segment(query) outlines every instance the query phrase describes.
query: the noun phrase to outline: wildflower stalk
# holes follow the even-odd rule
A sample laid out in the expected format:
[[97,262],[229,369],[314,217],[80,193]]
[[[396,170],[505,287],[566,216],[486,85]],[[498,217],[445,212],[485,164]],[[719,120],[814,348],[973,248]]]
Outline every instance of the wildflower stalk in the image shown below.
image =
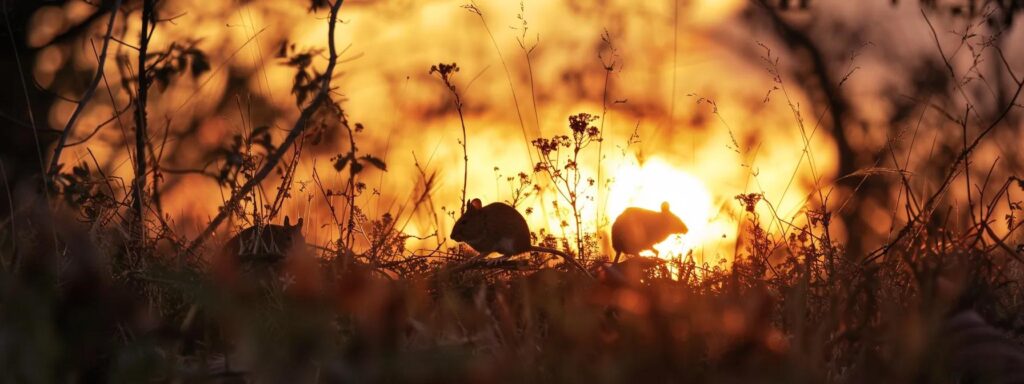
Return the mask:
[[456,87],[452,82],[452,76],[460,70],[456,63],[447,64],[441,63],[440,64],[432,66],[429,73],[432,74],[437,73],[440,78],[453,97],[453,102],[459,116],[462,132],[462,139],[460,143],[463,149],[464,171],[460,213],[464,213],[466,205],[466,200],[468,180],[468,160],[467,137],[467,132],[461,99]]
[[[616,70],[618,55],[607,30],[605,30],[601,37],[603,44],[602,48],[598,51],[598,57],[605,72],[603,89],[602,94],[602,108],[600,132],[598,137],[597,166],[598,197],[597,212],[595,216],[595,229],[601,228],[602,218],[601,208],[604,201],[601,197],[602,189],[600,185],[603,181],[602,175],[603,155],[603,138],[604,126],[608,109],[608,93],[610,77],[612,73]],[[605,56],[606,51],[610,54],[610,58]]]
[[[569,124],[573,136],[561,135],[555,135],[549,139],[543,138],[535,139],[532,143],[539,153],[539,159],[534,168],[534,172],[547,174],[559,195],[568,202],[572,210],[574,223],[576,227],[575,239],[578,256],[582,258],[584,251],[581,208],[580,200],[581,196],[580,184],[582,179],[578,161],[580,153],[592,143],[599,140],[601,130],[590,124],[599,118],[584,112],[569,117]],[[562,164],[561,153],[564,148],[571,152]],[[592,178],[588,180],[588,186],[593,186],[596,182]]]

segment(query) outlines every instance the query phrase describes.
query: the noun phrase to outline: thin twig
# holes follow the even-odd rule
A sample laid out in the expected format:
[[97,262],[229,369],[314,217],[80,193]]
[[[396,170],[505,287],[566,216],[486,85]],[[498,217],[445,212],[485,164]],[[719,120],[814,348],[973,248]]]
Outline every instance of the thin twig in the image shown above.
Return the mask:
[[[36,148],[36,152],[41,170],[44,165],[41,142],[39,138],[38,130],[29,94],[24,72],[18,51],[18,45],[15,39],[15,34],[11,26],[7,9],[7,2],[2,3],[2,11],[4,16],[4,20],[10,41],[12,52],[13,52],[24,99],[26,103],[26,110],[31,127]],[[51,201],[51,189],[52,185],[47,177],[42,177],[43,192],[47,202],[44,205],[52,217],[52,211],[49,201]],[[52,236],[55,255],[60,253],[58,238],[55,226],[50,226]],[[15,273],[17,270],[17,263],[14,267]]]
[[98,61],[96,72],[71,115],[64,128],[59,138],[50,162],[47,177],[52,178],[58,171],[60,158],[68,138],[74,130],[76,122],[93,96],[104,74],[105,64],[107,56],[109,44],[112,38],[112,34],[115,20],[122,1],[116,0],[110,10],[110,16],[108,20],[106,34],[104,35],[103,42]]
[[888,251],[892,246],[904,238],[910,231],[913,226],[916,222],[926,220],[934,210],[934,206],[938,198],[944,193],[951,183],[951,180],[960,173],[959,171],[960,164],[966,160],[970,152],[973,152],[983,138],[987,136],[995,127],[999,125],[1016,105],[1016,101],[1024,88],[1024,83],[1020,83],[1011,99],[992,123],[981,132],[957,157],[943,181],[939,186],[938,190],[931,195],[922,208],[921,214],[916,217],[911,218],[905,227],[897,234],[896,238],[876,250],[866,257],[864,262],[872,262]]
[[478,16],[496,51],[503,66],[515,107],[526,147],[527,153],[530,160],[530,167],[534,162],[531,148],[520,106],[513,82],[511,73],[498,44],[486,21],[482,12],[472,0],[469,5],[462,6]]

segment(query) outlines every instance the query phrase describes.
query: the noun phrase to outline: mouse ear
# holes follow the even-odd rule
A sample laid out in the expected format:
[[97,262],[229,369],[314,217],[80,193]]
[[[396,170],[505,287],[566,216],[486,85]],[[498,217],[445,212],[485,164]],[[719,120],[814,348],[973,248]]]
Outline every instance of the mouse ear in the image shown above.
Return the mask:
[[300,217],[297,221],[294,227],[299,230],[301,230],[303,223],[303,218]]
[[670,212],[669,211],[669,204],[667,201],[663,201],[665,202],[662,202],[660,208],[661,208],[661,212],[666,213]]
[[478,198],[473,198],[467,205],[467,209],[471,210],[475,209],[479,209],[482,208],[482,203],[480,199]]
[[283,226],[287,228],[290,227],[290,220],[289,216],[286,215],[284,219]]

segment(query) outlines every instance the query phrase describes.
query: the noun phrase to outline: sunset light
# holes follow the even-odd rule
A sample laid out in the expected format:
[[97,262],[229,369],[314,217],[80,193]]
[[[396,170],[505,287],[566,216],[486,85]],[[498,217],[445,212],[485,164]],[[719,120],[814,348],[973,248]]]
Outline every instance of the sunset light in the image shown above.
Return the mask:
[[[680,218],[689,229],[688,234],[672,236],[655,246],[661,257],[683,256],[706,240],[712,213],[712,198],[704,183],[684,170],[675,167],[660,159],[655,158],[645,162],[641,167],[634,162],[623,165],[615,174],[614,183],[609,194],[607,211],[611,221],[628,207],[637,207],[658,211],[662,202],[668,202],[672,212]],[[653,256],[653,252],[645,251],[641,256]]]
[[1024,150],[1024,0],[0,0],[0,195],[0,382],[481,383],[873,383],[1024,382]]

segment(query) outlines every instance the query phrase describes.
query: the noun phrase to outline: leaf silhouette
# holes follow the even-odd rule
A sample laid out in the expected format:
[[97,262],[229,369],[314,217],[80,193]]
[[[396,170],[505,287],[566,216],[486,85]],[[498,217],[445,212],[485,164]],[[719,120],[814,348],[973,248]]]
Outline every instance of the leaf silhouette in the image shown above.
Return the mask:
[[365,155],[360,158],[364,160],[379,169],[386,172],[387,168],[386,163],[382,160],[371,155]]
[[338,156],[335,161],[333,165],[334,169],[338,172],[342,171],[346,166],[351,158],[348,156]]

